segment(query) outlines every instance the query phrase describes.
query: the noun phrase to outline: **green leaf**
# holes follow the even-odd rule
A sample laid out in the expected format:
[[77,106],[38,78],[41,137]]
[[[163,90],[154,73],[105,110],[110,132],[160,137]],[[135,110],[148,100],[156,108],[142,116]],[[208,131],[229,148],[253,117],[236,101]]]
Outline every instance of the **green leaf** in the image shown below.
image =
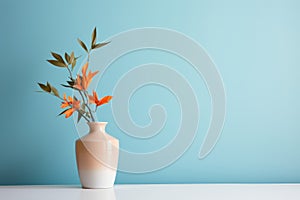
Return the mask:
[[63,114],[68,110],[72,108],[68,108],[66,109],[59,114],[57,115],[59,116]]
[[[70,64],[71,62],[73,66],[73,63],[75,59],[74,52],[72,52],[70,56]],[[72,68],[73,68],[74,67],[72,67]]]
[[53,90],[51,89],[52,87],[48,81],[47,83],[47,87],[50,92]]
[[76,88],[75,87],[64,84],[61,84],[61,86],[68,88],[75,89],[73,90],[79,91],[81,91]]
[[67,64],[71,64],[70,59],[70,55],[69,57],[68,53],[65,52],[64,57],[65,55],[65,60],[69,63]]
[[48,86],[41,83],[38,83],[38,84],[43,91],[50,93],[51,91],[51,87],[49,88]]
[[82,115],[80,111],[79,110],[78,114],[77,123],[79,123],[80,119],[81,121]]
[[58,90],[53,86],[51,86],[51,90],[54,95],[58,97],[60,97]]
[[96,36],[97,34],[96,27],[95,27],[92,33],[91,47],[92,49],[93,45],[97,44],[96,43]]
[[71,80],[72,81],[67,81],[67,83],[71,86],[73,86],[75,83],[75,81]]
[[47,82],[47,87],[51,89],[51,86],[49,82]]
[[52,56],[58,61],[65,64],[65,63],[62,57],[60,57],[62,56],[56,53],[52,52],[51,51]]
[[48,62],[55,66],[60,67],[67,67],[67,65],[66,64],[56,60],[47,60]]
[[62,84],[60,85],[67,88],[73,88],[73,87],[68,85]]
[[77,59],[76,57],[72,63],[72,71],[76,65],[77,61]]
[[92,49],[96,49],[104,46],[110,43],[111,42],[106,42],[102,43],[99,43],[92,46]]
[[85,112],[85,109],[86,107],[84,103],[83,102],[81,106],[83,111]]
[[90,113],[88,112],[86,112],[86,117],[91,118]]
[[77,38],[78,42],[81,46],[86,52],[89,52],[86,46],[83,41],[81,41],[78,37],[78,40]]

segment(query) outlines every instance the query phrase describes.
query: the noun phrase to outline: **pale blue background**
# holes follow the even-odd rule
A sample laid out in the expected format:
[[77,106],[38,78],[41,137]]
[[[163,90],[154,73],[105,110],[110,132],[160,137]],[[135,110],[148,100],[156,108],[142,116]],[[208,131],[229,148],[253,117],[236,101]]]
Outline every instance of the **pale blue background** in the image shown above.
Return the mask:
[[[199,183],[232,182],[300,182],[300,113],[300,2],[296,0],[260,0],[242,1],[238,0],[184,1],[159,0],[143,1],[115,1],[33,0],[1,0],[0,5],[1,33],[0,37],[1,55],[0,102],[1,107],[0,170],[0,184],[78,184],[79,180],[77,175],[74,152],[74,142],[78,137],[72,120],[55,117],[60,110],[58,101],[52,97],[33,92],[38,89],[36,82],[49,80],[57,85],[63,81],[66,73],[62,70],[50,66],[45,60],[50,58],[49,50],[59,52],[75,50],[79,54],[84,54],[76,42],[77,36],[88,41],[93,27],[97,25],[102,39],[132,28],[155,26],[173,29],[193,38],[205,48],[217,65],[223,77],[227,95],[227,118],[222,135],[213,152],[203,160],[198,160],[197,155],[209,122],[210,112],[209,96],[202,79],[186,64],[177,57],[160,52],[150,51],[137,52],[117,61],[103,79],[103,87],[98,91],[108,94],[118,75],[136,65],[151,62],[157,62],[170,65],[187,77],[195,89],[202,111],[198,135],[193,145],[176,163],[162,170],[146,174],[136,174],[118,173],[116,183]],[[162,133],[161,140],[143,145],[131,138],[124,135],[114,124],[109,106],[104,106],[99,114],[99,119],[109,121],[108,132],[119,138],[122,146],[132,150],[142,152],[154,149],[166,143],[175,133],[179,115],[179,108],[174,96],[164,89],[156,86],[148,86],[136,93],[131,102],[131,112],[134,120],[141,125],[149,123],[146,112],[152,103],[163,103],[169,113],[169,121]],[[145,94],[150,95],[145,100]]]

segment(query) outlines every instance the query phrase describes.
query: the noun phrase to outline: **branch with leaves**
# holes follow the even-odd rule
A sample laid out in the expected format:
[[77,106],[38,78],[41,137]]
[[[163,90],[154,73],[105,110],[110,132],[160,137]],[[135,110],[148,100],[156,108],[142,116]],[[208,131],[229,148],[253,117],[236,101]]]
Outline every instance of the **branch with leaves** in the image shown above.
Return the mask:
[[[96,39],[97,31],[94,27],[91,38],[91,44],[89,49],[84,42],[78,38],[78,42],[82,48],[86,51],[88,58],[86,63],[82,66],[81,73],[76,75],[74,79],[73,75],[73,71],[76,66],[78,58],[81,56],[76,57],[74,53],[68,54],[66,51],[64,54],[64,58],[58,53],[51,52],[53,59],[47,61],[51,64],[57,67],[62,68],[66,68],[69,74],[68,79],[65,84],[61,84],[61,86],[71,89],[75,91],[79,94],[80,98],[78,98],[75,96],[68,96],[64,93],[62,97],[58,90],[48,82],[46,84],[38,83],[39,86],[42,90],[38,92],[44,92],[52,95],[63,101],[61,102],[61,108],[65,109],[58,115],[62,115],[64,114],[66,118],[70,117],[74,112],[78,112],[78,116],[77,123],[83,118],[88,122],[95,121],[94,115],[98,107],[109,102],[112,98],[112,96],[106,96],[100,99],[98,97],[96,91],[93,91],[92,95],[89,95],[88,88],[94,76],[100,72],[98,71],[92,72],[90,69],[87,74],[89,64],[90,56],[91,52],[96,49],[100,48],[110,43],[108,42],[96,43]],[[91,107],[94,103],[96,109],[92,110]]]

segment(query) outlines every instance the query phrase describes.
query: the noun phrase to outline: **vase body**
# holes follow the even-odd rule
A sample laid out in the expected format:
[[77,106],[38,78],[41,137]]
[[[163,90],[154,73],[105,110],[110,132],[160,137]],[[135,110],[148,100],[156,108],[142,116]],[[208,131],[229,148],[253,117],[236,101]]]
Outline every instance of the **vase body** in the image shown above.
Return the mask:
[[115,180],[117,169],[119,153],[119,141],[115,138],[106,133],[105,129],[107,122],[89,122],[88,124],[90,129],[88,134],[82,137],[76,141],[76,156],[77,166],[81,184],[83,188],[109,188],[113,186]]

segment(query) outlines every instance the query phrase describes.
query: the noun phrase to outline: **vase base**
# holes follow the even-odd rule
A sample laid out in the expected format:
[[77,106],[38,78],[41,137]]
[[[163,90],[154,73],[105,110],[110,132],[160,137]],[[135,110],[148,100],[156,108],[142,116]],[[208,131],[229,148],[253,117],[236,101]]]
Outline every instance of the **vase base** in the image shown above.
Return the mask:
[[113,187],[116,174],[117,173],[113,170],[109,169],[105,169],[101,170],[79,170],[80,177],[82,185],[82,188],[87,189],[108,189]]
[[101,189],[106,190],[104,189],[109,189],[113,188],[113,186],[107,187],[96,188],[90,187],[85,187],[83,186],[80,188],[85,189]]

